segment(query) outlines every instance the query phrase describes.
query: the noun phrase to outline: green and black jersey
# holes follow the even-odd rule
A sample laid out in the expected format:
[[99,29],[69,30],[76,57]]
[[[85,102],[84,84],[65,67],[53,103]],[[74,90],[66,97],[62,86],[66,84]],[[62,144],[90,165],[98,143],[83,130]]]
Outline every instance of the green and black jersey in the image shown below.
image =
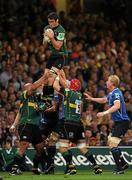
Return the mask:
[[[54,33],[54,36],[55,40],[59,41],[63,41],[63,45],[62,45],[61,49],[58,50],[54,48],[51,41],[49,43],[49,48],[52,52],[53,57],[54,56],[58,56],[61,55],[68,56],[67,48],[66,45],[65,30],[61,25],[58,25],[58,26],[52,29]],[[51,29],[49,25],[45,27],[44,30],[45,31],[47,29]]]
[[20,124],[30,124],[37,125],[38,127],[40,120],[40,115],[38,111],[36,110],[38,105],[37,102],[36,96],[34,95],[32,95],[28,97],[27,92],[28,91],[24,91],[21,96],[20,99],[21,100],[20,111],[19,110],[20,114]]
[[69,122],[67,121],[71,122],[78,123],[80,124],[81,120],[81,108],[82,100],[82,96],[81,92],[74,91],[69,89],[65,89],[64,92],[65,97],[64,106],[64,110],[65,122]]
[[7,166],[13,162],[14,161],[14,157],[17,151],[17,149],[18,148],[12,147],[9,149],[4,148],[0,150],[0,156],[1,156],[3,161],[6,166]]
[[52,106],[52,101],[54,97],[54,90],[53,86],[47,85],[46,84],[43,88],[43,97],[41,97],[41,99],[48,103],[49,103],[50,106]]

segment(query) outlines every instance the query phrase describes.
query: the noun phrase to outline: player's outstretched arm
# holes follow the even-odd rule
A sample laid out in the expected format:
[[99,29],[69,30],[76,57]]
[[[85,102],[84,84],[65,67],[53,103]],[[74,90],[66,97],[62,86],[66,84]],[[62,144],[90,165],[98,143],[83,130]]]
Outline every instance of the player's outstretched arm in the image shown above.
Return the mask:
[[85,92],[84,94],[86,98],[84,99],[95,102],[102,104],[106,103],[107,101],[107,97],[99,98],[95,98],[91,96],[87,93]]
[[14,123],[12,124],[10,128],[10,132],[12,132],[12,133],[16,131],[17,126],[19,125],[20,117],[20,113],[18,112],[15,119]]

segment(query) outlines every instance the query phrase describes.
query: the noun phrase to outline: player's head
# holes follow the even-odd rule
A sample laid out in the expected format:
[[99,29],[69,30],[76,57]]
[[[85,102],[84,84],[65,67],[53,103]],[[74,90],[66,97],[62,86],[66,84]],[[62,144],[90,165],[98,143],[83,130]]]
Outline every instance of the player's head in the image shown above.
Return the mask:
[[72,79],[70,82],[70,89],[72,90],[79,91],[81,88],[81,84],[79,80],[77,79]]
[[108,78],[108,80],[106,84],[107,84],[107,88],[116,87],[118,87],[120,83],[120,80],[118,76],[116,75],[110,75]]
[[12,145],[12,140],[9,138],[7,138],[5,142],[5,146],[6,148],[10,148]]
[[47,19],[48,17],[48,22],[50,27],[53,28],[57,26],[58,26],[59,21],[59,17],[58,16],[55,12],[50,12],[52,13],[48,14]]

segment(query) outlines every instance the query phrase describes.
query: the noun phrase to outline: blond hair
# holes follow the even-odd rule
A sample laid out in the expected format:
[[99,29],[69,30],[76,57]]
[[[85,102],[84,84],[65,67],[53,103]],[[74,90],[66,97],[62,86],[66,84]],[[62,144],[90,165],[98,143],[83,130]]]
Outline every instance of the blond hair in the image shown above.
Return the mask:
[[116,75],[110,75],[109,78],[110,82],[116,87],[118,87],[120,83],[120,80],[118,76]]

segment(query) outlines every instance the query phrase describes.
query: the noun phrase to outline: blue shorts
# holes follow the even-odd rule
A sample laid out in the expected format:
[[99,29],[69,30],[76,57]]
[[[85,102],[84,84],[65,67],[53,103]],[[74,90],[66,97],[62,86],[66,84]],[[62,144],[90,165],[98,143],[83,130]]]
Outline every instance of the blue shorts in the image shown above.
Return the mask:
[[130,121],[124,120],[126,121],[118,121],[114,122],[114,124],[112,128],[112,132],[110,133],[112,133],[112,137],[116,137],[120,138],[124,136],[128,129],[129,129]]

